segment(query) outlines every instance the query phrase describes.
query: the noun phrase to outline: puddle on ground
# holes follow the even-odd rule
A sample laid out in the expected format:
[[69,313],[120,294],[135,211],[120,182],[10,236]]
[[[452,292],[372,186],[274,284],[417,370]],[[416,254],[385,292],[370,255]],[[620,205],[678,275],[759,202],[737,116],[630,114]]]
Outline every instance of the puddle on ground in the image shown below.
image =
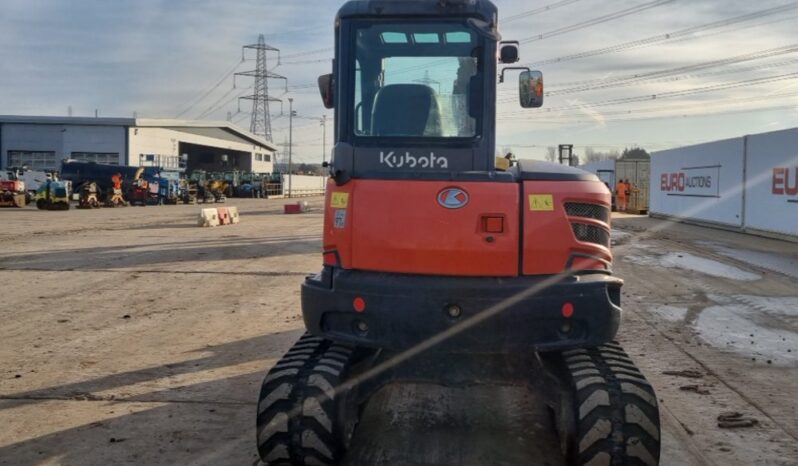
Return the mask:
[[711,241],[699,241],[695,243],[712,249],[717,253],[733,259],[759,267],[763,269],[781,273],[798,279],[798,258],[781,256],[772,253],[742,249],[736,249]]
[[611,229],[611,246],[618,246],[627,243],[634,236],[628,232],[615,229]]
[[755,358],[760,362],[771,361],[773,365],[788,366],[798,366],[798,301],[798,297],[784,297],[774,298],[740,295],[728,297],[714,295],[709,298],[718,304],[702,311],[693,325],[694,329],[704,341],[716,348],[730,350],[748,357]]
[[697,272],[716,277],[730,279],[740,281],[755,281],[761,279],[760,275],[744,271],[736,267],[719,262],[714,260],[708,259],[684,252],[673,252],[663,255],[656,256],[648,255],[638,255],[633,252],[623,256],[624,261],[639,265],[650,266],[656,266],[670,268],[678,268]]
[[683,322],[688,312],[688,308],[665,305],[650,309],[652,313],[664,320],[671,322]]

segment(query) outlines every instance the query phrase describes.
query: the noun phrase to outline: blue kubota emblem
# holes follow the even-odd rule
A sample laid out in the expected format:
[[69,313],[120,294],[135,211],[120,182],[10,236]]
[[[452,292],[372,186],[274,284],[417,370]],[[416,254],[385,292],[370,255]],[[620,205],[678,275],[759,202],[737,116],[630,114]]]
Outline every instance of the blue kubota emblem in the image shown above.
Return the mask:
[[443,207],[449,209],[458,209],[467,205],[469,201],[469,195],[464,190],[456,188],[448,188],[441,191],[438,195],[438,203]]

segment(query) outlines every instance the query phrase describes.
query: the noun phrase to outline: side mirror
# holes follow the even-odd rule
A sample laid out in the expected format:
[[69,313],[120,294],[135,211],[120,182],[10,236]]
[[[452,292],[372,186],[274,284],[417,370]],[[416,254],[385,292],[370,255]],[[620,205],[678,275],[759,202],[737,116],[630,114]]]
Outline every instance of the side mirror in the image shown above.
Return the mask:
[[325,108],[330,109],[334,108],[335,103],[334,99],[333,88],[333,74],[327,74],[319,77],[318,80],[318,84],[322,99]]
[[544,97],[544,93],[543,76],[541,72],[537,71],[525,71],[520,75],[519,82],[520,105],[524,108],[538,108],[543,105]]
[[519,46],[520,48],[519,42],[515,41],[507,41],[505,42],[501,42],[500,47],[500,54],[499,59],[501,64],[512,64],[517,63],[520,59]]

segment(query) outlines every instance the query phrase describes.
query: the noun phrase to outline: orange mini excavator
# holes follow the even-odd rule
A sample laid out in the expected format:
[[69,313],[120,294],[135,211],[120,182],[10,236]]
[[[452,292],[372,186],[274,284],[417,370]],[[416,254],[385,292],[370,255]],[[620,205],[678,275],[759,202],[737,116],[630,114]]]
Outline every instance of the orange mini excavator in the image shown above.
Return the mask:
[[[269,465],[338,465],[350,446],[362,406],[383,385],[409,380],[452,385],[498,380],[542,385],[565,460],[574,466],[658,465],[660,448],[659,414],[655,392],[615,339],[621,320],[621,279],[613,276],[610,246],[611,193],[596,176],[574,168],[535,161],[519,161],[513,168],[495,158],[497,86],[508,72],[520,71],[520,105],[526,109],[543,105],[543,75],[519,66],[519,43],[500,40],[496,7],[488,0],[354,0],[343,5],[335,22],[335,56],[332,73],[318,79],[324,104],[335,109],[335,139],[325,204],[323,269],[303,283],[301,302],[307,332],[265,376],[258,405],[257,444],[262,460]],[[503,373],[499,358],[526,360],[523,368]]]

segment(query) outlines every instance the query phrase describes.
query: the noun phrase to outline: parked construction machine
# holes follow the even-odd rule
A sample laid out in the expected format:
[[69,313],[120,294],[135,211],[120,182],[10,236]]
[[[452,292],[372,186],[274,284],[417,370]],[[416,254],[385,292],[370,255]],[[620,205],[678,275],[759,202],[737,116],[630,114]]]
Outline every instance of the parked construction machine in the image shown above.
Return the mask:
[[78,208],[83,209],[92,209],[101,207],[99,190],[96,182],[85,182],[80,187],[79,191]]
[[125,206],[131,203],[141,205],[154,205],[166,203],[174,204],[187,197],[181,185],[181,175],[179,171],[163,169],[159,167],[140,167],[111,165],[72,160],[67,160],[61,166],[61,176],[66,180],[71,181],[80,197],[80,207],[87,208],[102,205],[110,207]]
[[0,180],[0,207],[11,207],[24,208],[28,201],[24,182],[17,180]]
[[[22,183],[22,186],[16,185],[14,189],[24,188],[25,192],[25,204],[29,204],[32,200],[41,183],[47,178],[47,174],[42,171],[29,170],[25,165],[21,167],[9,167],[4,171],[0,171],[0,181],[17,181]],[[11,184],[6,184],[6,189],[11,188]],[[12,189],[8,192],[14,192]]]
[[69,181],[59,180],[57,173],[49,173],[46,180],[40,184],[39,188],[34,196],[34,200],[38,209],[43,210],[69,210],[70,206],[70,199],[72,192],[72,183]]
[[211,173],[201,170],[194,170],[190,177],[191,182],[196,186],[197,194],[197,200],[206,203],[220,203],[225,202],[226,198],[225,193],[227,191],[229,183],[224,180],[224,174],[220,173]]
[[[613,276],[610,246],[610,191],[595,175],[570,167],[523,159],[511,167],[506,159],[495,159],[497,86],[509,72],[519,71],[520,105],[526,109],[542,106],[543,74],[519,66],[519,43],[500,40],[496,7],[488,0],[353,0],[342,6],[335,22],[335,57],[332,73],[318,79],[324,105],[335,110],[335,139],[325,206],[322,271],[306,279],[300,291],[306,333],[264,377],[257,410],[257,446],[262,460],[269,465],[332,465],[340,463],[351,446],[361,410],[375,392],[389,384],[408,381],[450,386],[492,382],[535,386],[553,415],[552,430],[558,433],[560,450],[568,464],[600,466],[657,465],[660,452],[659,410],[653,388],[615,339],[621,320],[621,279]],[[509,361],[524,362],[508,371]]]

